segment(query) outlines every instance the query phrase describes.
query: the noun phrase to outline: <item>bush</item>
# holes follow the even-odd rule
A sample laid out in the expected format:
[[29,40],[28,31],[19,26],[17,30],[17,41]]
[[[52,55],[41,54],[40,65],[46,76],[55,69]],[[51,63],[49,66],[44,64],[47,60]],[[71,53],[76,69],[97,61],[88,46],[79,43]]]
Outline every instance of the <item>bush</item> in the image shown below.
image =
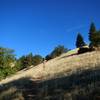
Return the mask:
[[45,58],[46,61],[47,59],[47,61],[53,58],[49,55],[48,54]]
[[17,71],[13,68],[9,67],[4,67],[6,68],[0,68],[0,80],[6,78],[6,77],[11,75],[15,73]]
[[84,47],[80,48],[79,47],[78,54],[80,54],[92,51],[92,49]]

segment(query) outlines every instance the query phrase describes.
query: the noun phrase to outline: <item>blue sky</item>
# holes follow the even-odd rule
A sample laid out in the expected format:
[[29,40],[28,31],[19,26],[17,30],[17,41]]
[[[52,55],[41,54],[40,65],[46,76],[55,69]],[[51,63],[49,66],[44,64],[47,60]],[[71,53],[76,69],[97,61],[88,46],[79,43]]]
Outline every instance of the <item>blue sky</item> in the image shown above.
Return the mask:
[[71,49],[75,48],[75,42],[78,31],[82,34],[86,42],[88,43],[88,34],[90,23],[93,21],[98,29],[100,29],[100,0],[0,0],[0,46],[7,47],[14,49],[17,56],[18,57],[24,55],[22,54],[27,54],[31,52],[34,54],[40,54],[44,56],[51,52],[54,47],[60,44],[63,45],[68,48]]

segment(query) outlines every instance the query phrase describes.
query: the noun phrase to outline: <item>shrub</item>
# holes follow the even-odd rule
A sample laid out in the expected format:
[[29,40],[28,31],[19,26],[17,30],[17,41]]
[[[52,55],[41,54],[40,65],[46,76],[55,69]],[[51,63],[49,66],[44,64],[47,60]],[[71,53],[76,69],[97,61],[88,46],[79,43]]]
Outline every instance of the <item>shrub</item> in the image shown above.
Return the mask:
[[47,61],[53,58],[49,55],[48,54],[45,58],[46,61],[47,59]]
[[89,48],[84,47],[80,48],[79,47],[78,54],[82,54],[83,53],[93,51]]

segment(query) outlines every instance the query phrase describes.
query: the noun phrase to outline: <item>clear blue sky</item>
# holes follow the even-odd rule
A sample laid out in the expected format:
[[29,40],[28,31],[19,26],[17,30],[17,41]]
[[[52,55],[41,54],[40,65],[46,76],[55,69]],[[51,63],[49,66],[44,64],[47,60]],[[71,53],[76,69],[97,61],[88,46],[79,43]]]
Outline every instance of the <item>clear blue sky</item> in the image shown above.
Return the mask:
[[59,44],[63,45],[68,48],[72,49],[75,48],[75,40],[78,32],[82,33],[86,42],[88,42],[88,32],[90,24],[93,21],[96,25],[97,29],[100,29],[100,0],[0,0],[0,46],[7,47],[14,49],[17,56],[18,57],[24,55],[22,54],[27,54],[31,52],[34,54],[40,54],[44,56],[52,51],[53,48]]

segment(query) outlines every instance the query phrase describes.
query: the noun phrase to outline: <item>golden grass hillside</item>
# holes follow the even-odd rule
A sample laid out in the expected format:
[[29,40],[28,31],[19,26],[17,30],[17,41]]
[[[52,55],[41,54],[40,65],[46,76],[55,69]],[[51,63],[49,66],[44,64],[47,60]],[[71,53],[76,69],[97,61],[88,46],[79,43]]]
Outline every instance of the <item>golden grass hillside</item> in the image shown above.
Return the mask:
[[43,68],[43,64],[41,64],[37,66],[33,67],[32,68],[32,65],[30,69],[25,69],[16,73],[16,74],[10,77],[8,77],[0,82],[1,85],[12,81],[17,80],[21,78],[29,77],[35,80],[38,79],[43,80],[47,80],[51,78],[55,78],[59,76],[64,76],[69,75],[69,74],[74,72],[78,70],[90,69],[95,67],[95,65],[100,65],[100,51],[98,51],[90,52],[78,55],[68,56],[77,52],[77,50],[72,50],[74,51],[71,51],[62,55],[61,56],[51,60],[45,63],[45,68]]
[[43,64],[36,66],[35,67],[31,66],[30,69],[25,69],[20,71],[14,75],[9,77],[8,77],[0,82],[0,100],[99,100],[100,94],[100,51],[89,52],[82,54],[78,55],[76,54],[77,50],[73,50],[58,57],[47,62],[46,61],[45,68],[43,68]]

